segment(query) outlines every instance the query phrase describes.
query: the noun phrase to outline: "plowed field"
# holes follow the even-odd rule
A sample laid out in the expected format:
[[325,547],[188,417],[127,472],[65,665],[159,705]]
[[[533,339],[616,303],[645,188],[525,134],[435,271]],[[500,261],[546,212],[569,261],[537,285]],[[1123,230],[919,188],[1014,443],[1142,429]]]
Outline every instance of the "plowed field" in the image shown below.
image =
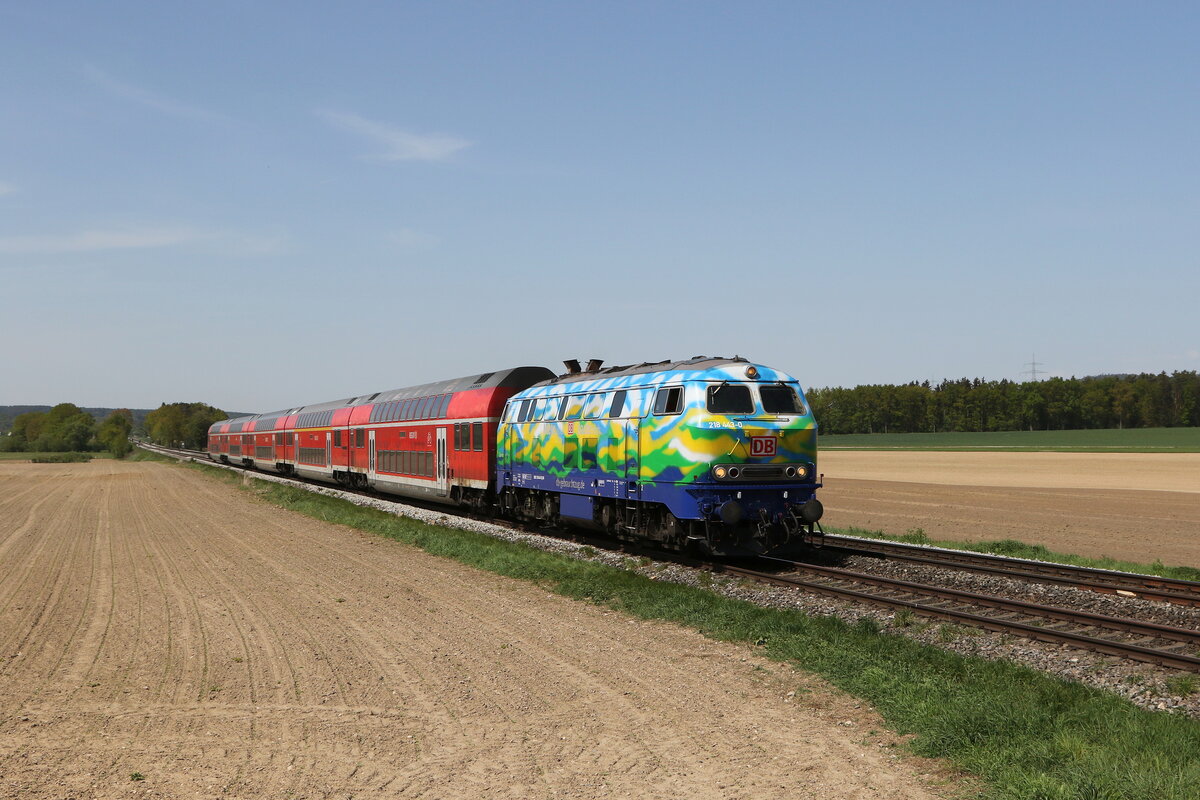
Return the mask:
[[1063,552],[1148,563],[1158,559],[1173,565],[1200,566],[1200,454],[1148,454],[825,451],[820,454],[820,469],[825,475],[825,486],[820,495],[827,511],[823,523],[835,527],[856,527],[899,534],[918,527],[934,539],[975,541],[1011,538]]
[[758,658],[747,648],[713,642],[688,629],[639,621],[422,553],[412,548],[292,514],[189,471],[160,464],[105,462],[80,465],[0,464],[0,798],[162,797],[649,798],[922,798],[931,796],[925,762],[895,759],[875,714],[813,679]]

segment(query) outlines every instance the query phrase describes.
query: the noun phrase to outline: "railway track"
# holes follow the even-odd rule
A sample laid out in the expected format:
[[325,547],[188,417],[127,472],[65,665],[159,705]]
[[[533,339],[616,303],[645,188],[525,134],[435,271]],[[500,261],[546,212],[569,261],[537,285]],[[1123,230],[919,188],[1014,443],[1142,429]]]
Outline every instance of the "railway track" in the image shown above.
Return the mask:
[[[832,597],[901,610],[922,616],[1052,643],[1063,644],[1178,669],[1200,672],[1200,632],[1136,619],[1123,618],[887,578],[846,569],[778,559],[761,559],[769,569],[755,569],[727,563],[705,561],[654,551],[653,558]],[[1111,583],[1097,589],[1079,577],[1059,577],[1054,581],[1096,591],[1113,591],[1155,600],[1157,594],[1134,580],[1158,581],[1155,577],[1067,567],[1085,573],[1105,573],[1122,577],[1119,590]],[[1000,564],[964,564],[961,568],[1015,577],[1030,563],[1052,568],[1060,566],[987,555],[982,561],[1017,562],[1008,571]],[[842,549],[859,553],[887,553],[888,543],[828,536],[826,549]],[[208,460],[207,453],[143,445],[148,449],[177,457]],[[620,543],[584,534],[576,537],[596,546],[620,549]],[[884,546],[873,551],[857,547],[859,542]],[[941,566],[959,566],[947,560],[933,562]],[[1029,573],[1030,577],[1045,580],[1050,576]],[[341,489],[352,493],[373,496],[369,492]],[[845,540],[854,541],[854,548],[846,547]],[[306,481],[283,479],[307,485]]]
[[1134,619],[1117,617],[934,586],[831,567],[774,559],[763,559],[787,570],[784,574],[723,564],[712,565],[715,571],[844,599],[909,611],[916,614],[1053,643],[1057,643],[1180,669],[1200,671],[1200,632]]
[[1200,607],[1200,582],[1053,563],[986,554],[846,536],[825,534],[824,551],[861,555],[872,555],[905,562],[975,572],[1030,582],[1055,584],[1083,590]]

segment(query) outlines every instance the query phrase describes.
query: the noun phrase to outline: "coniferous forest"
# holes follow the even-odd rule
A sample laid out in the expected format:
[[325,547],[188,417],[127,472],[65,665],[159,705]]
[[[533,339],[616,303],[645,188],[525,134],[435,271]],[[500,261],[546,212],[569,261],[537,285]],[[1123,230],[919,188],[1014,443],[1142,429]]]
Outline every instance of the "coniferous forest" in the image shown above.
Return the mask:
[[1114,375],[1021,382],[973,379],[945,380],[935,386],[927,382],[901,385],[862,385],[851,388],[822,388],[809,390],[807,396],[823,434],[886,433],[984,432],[995,431],[1181,427],[1200,427],[1200,374],[1194,371],[1177,371],[1171,374]]

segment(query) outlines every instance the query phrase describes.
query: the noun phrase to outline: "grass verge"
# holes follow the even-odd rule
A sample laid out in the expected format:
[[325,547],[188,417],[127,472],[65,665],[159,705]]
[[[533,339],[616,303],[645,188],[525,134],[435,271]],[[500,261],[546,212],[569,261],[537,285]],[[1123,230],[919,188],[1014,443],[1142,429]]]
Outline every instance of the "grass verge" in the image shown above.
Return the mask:
[[35,463],[80,463],[99,458],[111,458],[110,454],[106,452],[55,452],[51,453],[33,452],[2,452],[0,456],[0,461],[10,460],[15,461],[31,461]]
[[1042,545],[1030,544],[1011,539],[971,542],[930,539],[921,528],[910,529],[907,533],[899,536],[852,527],[846,529],[826,528],[828,533],[917,544],[924,544],[949,549],[992,554],[1078,566],[1137,573],[1183,580],[1200,581],[1200,569],[1188,566],[1168,566],[1159,561],[1151,563],[1130,562],[1109,558],[1093,558],[1052,551]]
[[[819,674],[838,687],[873,704],[898,733],[914,735],[909,747],[920,756],[943,758],[984,780],[984,796],[1008,800],[1093,799],[1191,800],[1200,796],[1200,724],[1185,717],[1148,712],[1113,695],[1011,664],[966,657],[828,617],[813,617],[794,610],[767,609],[697,588],[653,581],[639,575],[462,530],[429,525],[288,486],[252,481],[253,491],[269,502],[321,520],[371,532],[494,573],[528,581],[565,596],[610,607],[639,618],[665,620],[694,627],[711,638],[754,646],[770,657]],[[202,465],[193,466],[234,485],[242,476]]]

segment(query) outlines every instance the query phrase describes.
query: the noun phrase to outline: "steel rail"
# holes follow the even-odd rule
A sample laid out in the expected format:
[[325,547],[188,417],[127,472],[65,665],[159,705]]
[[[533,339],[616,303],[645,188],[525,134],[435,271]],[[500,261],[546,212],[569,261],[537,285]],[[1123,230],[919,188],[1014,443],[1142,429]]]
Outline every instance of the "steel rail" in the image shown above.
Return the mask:
[[1051,583],[1099,593],[1118,594],[1183,605],[1200,606],[1200,582],[1094,568],[1060,564],[887,541],[883,542],[831,534],[825,534],[823,550],[878,555],[907,562],[996,575],[1030,582]]
[[[1124,619],[920,584],[829,567],[772,559],[814,577],[807,578],[770,573],[726,564],[711,564],[714,571],[876,605],[908,609],[923,616],[931,616],[1048,642],[1069,644],[1077,647],[1185,670],[1200,671],[1200,656],[1173,651],[1182,645],[1159,648],[1147,646],[1146,642],[1123,642],[997,616],[989,616],[936,603],[957,603],[968,606],[993,608],[1028,618],[1048,618],[1086,628],[1104,627],[1152,639],[1167,639],[1200,648],[1200,632],[1152,623]],[[895,594],[935,598],[933,603],[840,586],[835,582],[872,586]]]

